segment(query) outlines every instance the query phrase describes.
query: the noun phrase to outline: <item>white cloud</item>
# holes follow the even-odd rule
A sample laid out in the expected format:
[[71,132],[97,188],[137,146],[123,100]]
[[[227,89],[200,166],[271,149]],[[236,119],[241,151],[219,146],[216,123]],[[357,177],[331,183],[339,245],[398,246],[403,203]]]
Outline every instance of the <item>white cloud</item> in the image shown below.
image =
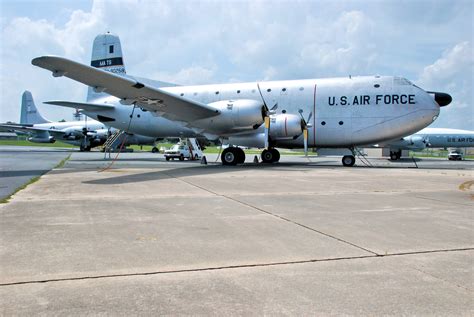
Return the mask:
[[433,126],[474,129],[474,104],[473,91],[474,83],[473,79],[474,73],[474,60],[472,42],[464,41],[445,51],[443,55],[433,63],[424,68],[418,80],[416,81],[418,85],[428,90],[442,91],[450,94],[453,98],[453,102],[442,110],[439,118]]
[[[469,41],[465,41],[458,44],[444,53],[443,56],[430,65],[425,67],[420,77],[419,81],[428,84],[436,84],[447,80],[451,80],[455,77],[464,77],[462,73],[468,73],[473,74],[474,60],[472,45]],[[471,80],[472,82],[472,76],[470,76]]]

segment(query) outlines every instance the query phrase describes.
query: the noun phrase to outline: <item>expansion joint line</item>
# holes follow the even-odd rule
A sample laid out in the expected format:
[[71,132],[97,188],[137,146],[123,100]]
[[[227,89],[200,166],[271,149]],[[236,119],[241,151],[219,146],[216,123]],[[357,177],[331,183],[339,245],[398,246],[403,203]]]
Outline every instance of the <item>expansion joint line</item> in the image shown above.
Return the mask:
[[345,240],[332,235],[310,227],[292,220],[288,218],[275,214],[271,212],[258,207],[247,203],[226,195],[220,194],[208,189],[190,182],[174,176],[167,174],[169,176],[174,178],[187,184],[208,192],[214,195],[222,197],[240,204],[258,211],[274,217],[279,219],[301,227],[308,230],[312,231],[330,238],[351,246],[372,254],[378,256],[382,255],[375,252]]
[[178,270],[169,270],[129,273],[96,275],[73,277],[55,278],[40,280],[19,281],[15,282],[0,283],[0,287],[4,287],[29,284],[38,284],[56,282],[88,280],[92,280],[110,278],[121,278],[139,276],[144,276],[168,274],[174,274],[196,272],[219,271],[217,270],[236,269],[253,268],[270,267],[288,265],[294,265],[311,263],[355,260],[368,259],[379,259],[387,257],[393,257],[432,253],[456,252],[463,251],[474,251],[474,248],[460,248],[458,249],[451,249],[433,250],[414,252],[396,253],[378,256],[379,255],[369,255],[355,256],[331,258],[313,259],[290,261],[275,262],[263,263],[243,264],[223,266],[182,269]]

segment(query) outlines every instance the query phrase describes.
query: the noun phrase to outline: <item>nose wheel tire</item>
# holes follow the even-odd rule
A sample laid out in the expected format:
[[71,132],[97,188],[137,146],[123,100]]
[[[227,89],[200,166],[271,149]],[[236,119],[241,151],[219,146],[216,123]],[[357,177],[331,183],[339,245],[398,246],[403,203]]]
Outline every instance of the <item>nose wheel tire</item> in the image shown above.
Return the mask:
[[355,163],[355,157],[352,155],[345,155],[347,156],[343,156],[342,161],[343,166],[350,167],[352,167]]

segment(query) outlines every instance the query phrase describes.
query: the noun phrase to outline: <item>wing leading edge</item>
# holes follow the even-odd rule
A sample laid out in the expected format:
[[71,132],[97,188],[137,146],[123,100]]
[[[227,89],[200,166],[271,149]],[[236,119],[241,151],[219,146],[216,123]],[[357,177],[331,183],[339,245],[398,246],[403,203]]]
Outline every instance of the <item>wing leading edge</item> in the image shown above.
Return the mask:
[[176,120],[190,122],[201,119],[212,117],[220,114],[219,110],[208,106],[208,105],[176,96],[160,89],[148,86],[130,77],[124,77],[60,57],[50,56],[42,56],[32,60],[32,64],[51,71],[55,77],[64,76],[92,87],[97,91],[104,92],[119,98],[123,104],[136,104],[148,110],[157,112],[161,115],[171,120]]
[[85,103],[81,102],[59,101],[48,101],[43,103],[53,105],[64,107],[67,107],[77,109],[81,109],[87,111],[97,111],[110,110],[116,108],[112,105],[103,104]]

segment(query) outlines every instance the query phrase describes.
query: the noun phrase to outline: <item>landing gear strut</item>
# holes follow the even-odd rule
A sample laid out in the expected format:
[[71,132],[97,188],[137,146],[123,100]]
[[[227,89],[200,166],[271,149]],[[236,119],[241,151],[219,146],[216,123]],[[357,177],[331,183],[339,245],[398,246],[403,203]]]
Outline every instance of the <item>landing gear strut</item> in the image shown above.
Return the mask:
[[261,154],[261,158],[263,163],[271,163],[278,162],[280,158],[280,154],[279,151],[274,148],[270,148],[272,149],[267,149],[263,150]]
[[245,154],[244,152],[241,148],[237,147],[228,147],[222,152],[221,156],[221,160],[223,165],[234,165],[241,164],[245,162]]

